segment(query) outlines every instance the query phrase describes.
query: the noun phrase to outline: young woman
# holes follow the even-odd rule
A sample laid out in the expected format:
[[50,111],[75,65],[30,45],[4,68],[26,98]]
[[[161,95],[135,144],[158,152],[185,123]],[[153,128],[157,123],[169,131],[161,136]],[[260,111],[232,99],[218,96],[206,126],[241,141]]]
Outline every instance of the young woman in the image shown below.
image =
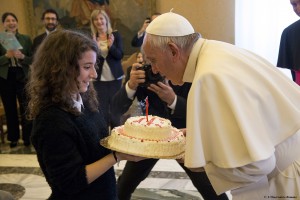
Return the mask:
[[113,153],[99,144],[100,140],[108,135],[104,120],[102,113],[98,109],[98,103],[95,91],[91,81],[97,78],[97,74],[95,66],[98,49],[97,44],[92,40],[81,34],[75,32],[64,30],[59,30],[50,34],[41,45],[36,53],[27,90],[30,96],[29,107],[29,115],[34,121],[32,136],[32,143],[36,150],[39,163],[42,170],[52,190],[52,193],[49,199],[53,200],[70,199],[78,200],[85,199],[94,200],[99,199],[116,200],[116,183],[113,165],[120,160],[126,159],[130,160],[137,161],[141,158],[115,152]]

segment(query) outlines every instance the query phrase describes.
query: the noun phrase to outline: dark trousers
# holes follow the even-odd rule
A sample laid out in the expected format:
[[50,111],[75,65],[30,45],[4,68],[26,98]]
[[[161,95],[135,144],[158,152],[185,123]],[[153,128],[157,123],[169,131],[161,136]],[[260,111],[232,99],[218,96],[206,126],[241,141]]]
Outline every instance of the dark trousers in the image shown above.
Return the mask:
[[[8,134],[7,139],[10,141],[18,141],[20,138],[20,134],[19,123],[22,127],[22,138],[24,142],[30,142],[30,136],[32,124],[31,121],[26,120],[25,114],[27,107],[27,101],[25,89],[25,83],[23,79],[21,81],[17,78],[21,76],[18,74],[24,71],[20,68],[16,68],[12,69],[9,69],[8,75],[7,79],[0,78],[0,93],[4,108],[6,117],[7,129]],[[19,104],[19,112],[21,116],[21,124],[19,121],[17,104],[17,100]]]
[[122,84],[122,80],[116,80],[112,81],[93,81],[96,92],[97,91],[99,103],[99,109],[102,110],[105,119],[107,123],[107,127],[110,126],[112,128],[116,126],[116,124],[119,124],[120,116],[115,116],[114,114],[110,112],[111,108],[110,109],[111,106],[112,98],[121,87]]
[[[119,177],[117,182],[117,186],[118,196],[119,200],[130,200],[132,194],[137,187],[148,175],[158,160],[156,159],[147,159],[137,162],[133,162],[127,161],[122,173]],[[228,200],[228,196],[224,193],[218,196],[214,190],[205,172],[193,172],[184,166],[183,164],[179,163],[191,180],[193,184],[205,200]]]

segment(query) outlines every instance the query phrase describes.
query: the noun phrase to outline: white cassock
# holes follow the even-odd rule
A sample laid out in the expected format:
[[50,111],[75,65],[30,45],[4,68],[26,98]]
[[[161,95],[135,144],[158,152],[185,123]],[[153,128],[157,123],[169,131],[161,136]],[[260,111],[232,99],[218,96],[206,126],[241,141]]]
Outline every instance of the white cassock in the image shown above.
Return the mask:
[[276,199],[275,197],[282,199],[293,197],[300,199],[300,165],[300,87],[289,79],[285,75],[269,62],[253,53],[230,44],[211,40],[199,39],[195,44],[190,55],[183,78],[183,82],[193,82],[189,94],[187,104],[187,124],[185,166],[189,168],[204,167],[207,174],[215,190],[219,194],[231,189],[234,199]]

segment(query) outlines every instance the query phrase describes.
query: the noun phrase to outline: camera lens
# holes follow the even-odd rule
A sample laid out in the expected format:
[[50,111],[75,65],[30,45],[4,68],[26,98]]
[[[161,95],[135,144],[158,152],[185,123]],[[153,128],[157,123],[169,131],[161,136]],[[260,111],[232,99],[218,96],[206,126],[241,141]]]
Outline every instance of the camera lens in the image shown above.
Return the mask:
[[141,67],[138,67],[137,70],[144,70],[145,72],[145,82],[138,85],[142,87],[147,87],[151,84],[157,84],[157,82],[162,81],[163,81],[164,78],[159,74],[160,73],[154,74],[152,71],[151,66],[150,64],[146,64]]

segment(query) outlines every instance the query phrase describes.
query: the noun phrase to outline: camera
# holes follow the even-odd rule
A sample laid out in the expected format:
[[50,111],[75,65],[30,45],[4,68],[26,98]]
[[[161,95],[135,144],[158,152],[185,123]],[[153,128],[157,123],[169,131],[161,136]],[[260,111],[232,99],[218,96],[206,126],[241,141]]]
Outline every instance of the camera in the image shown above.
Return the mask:
[[151,66],[150,64],[146,64],[144,65],[135,69],[140,70],[146,71],[145,72],[145,81],[144,83],[140,83],[139,86],[143,87],[147,87],[151,84],[157,84],[157,82],[162,81],[164,80],[164,76],[163,78],[159,73],[155,74],[152,71]]

